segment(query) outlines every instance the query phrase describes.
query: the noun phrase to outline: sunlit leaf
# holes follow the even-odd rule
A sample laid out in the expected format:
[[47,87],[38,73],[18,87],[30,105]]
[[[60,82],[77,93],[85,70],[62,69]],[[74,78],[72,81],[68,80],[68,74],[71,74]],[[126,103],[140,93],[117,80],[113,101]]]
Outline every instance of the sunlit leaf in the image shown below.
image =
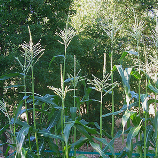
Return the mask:
[[132,51],[127,51],[128,53],[134,55],[138,56],[138,52],[133,51],[131,50]]
[[110,151],[113,155],[114,157],[115,155],[114,148],[111,146],[113,145],[111,145],[107,142],[105,138],[99,138],[95,137],[96,140],[106,145],[107,146],[109,146],[107,147],[111,150]]
[[138,71],[133,70],[131,73],[131,75],[133,75],[136,79],[140,80],[141,78],[141,76]]
[[141,94],[140,98],[142,102],[142,105],[143,111],[147,112],[148,110],[148,104],[147,103],[148,99],[148,95],[146,94]]
[[28,124],[27,126],[22,127],[20,131],[17,133],[16,142],[16,154],[20,154],[21,152],[22,147],[24,142],[25,136],[28,134],[29,128]]
[[140,129],[141,129],[141,126],[139,125],[136,127],[131,128],[131,129],[127,137],[126,147],[129,148],[127,149],[131,151],[132,150],[131,146],[132,148],[132,139],[138,134]]
[[91,146],[104,158],[108,158],[107,157],[101,149],[100,147],[97,143],[91,142],[90,141]]
[[135,113],[136,112],[134,112],[127,110],[126,109],[125,113],[122,118],[123,131],[124,133],[124,129],[127,122],[131,115]]
[[38,133],[42,136],[52,138],[58,139],[62,141],[64,141],[64,140],[61,136],[49,133],[44,130],[39,130]]

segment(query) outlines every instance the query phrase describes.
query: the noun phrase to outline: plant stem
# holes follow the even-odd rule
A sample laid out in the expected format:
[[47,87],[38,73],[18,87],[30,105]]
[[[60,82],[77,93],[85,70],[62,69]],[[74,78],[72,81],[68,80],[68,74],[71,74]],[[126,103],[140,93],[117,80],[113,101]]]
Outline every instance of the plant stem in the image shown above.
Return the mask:
[[[147,119],[147,113],[145,110],[145,124],[144,137],[144,158],[146,158],[147,151],[146,150],[146,133]],[[147,72],[147,57],[145,49],[145,45],[144,45],[145,58],[146,70],[146,74]],[[147,94],[147,87],[148,83],[147,78],[147,74],[146,77],[146,96]]]
[[[157,15],[156,17],[156,30],[155,28],[156,32],[156,62],[157,60],[157,56],[158,42],[158,29],[157,31],[158,26]],[[155,134],[157,135],[156,138],[156,157],[158,157],[158,129],[156,129],[157,133]],[[157,112],[156,100],[157,98],[156,99],[157,93],[155,93],[155,116],[156,118],[158,113]],[[156,69],[156,76],[155,74],[156,80],[154,81],[157,81],[157,66]],[[154,84],[156,85],[156,83]],[[156,122],[157,121],[158,121],[157,119]],[[157,88],[158,87],[156,87],[156,88]],[[157,122],[157,123],[158,123],[158,122]]]
[[[113,86],[113,70],[112,72],[113,68],[113,52],[114,38],[114,25],[115,11],[114,14],[112,22],[112,30],[111,41],[112,39],[111,44],[111,83]],[[114,136],[114,115],[112,115],[112,126],[111,135],[113,139]],[[114,111],[114,91],[112,88],[112,114]]]
[[[102,92],[101,90],[101,94],[100,107],[100,138],[102,138]],[[102,143],[100,143],[100,146],[102,150]]]
[[32,76],[32,89],[33,103],[33,117],[34,125],[35,133],[36,145],[38,158],[40,158],[39,151],[38,139],[37,135],[36,126],[35,114],[35,110],[34,97],[34,78],[33,71],[33,67],[31,64]]
[[[113,85],[113,72],[112,69],[113,69],[113,58],[112,58],[113,57],[113,48],[112,48],[112,52],[111,52],[111,83]],[[114,137],[114,115],[112,115],[112,131],[111,131],[111,136],[112,136],[112,138]],[[114,112],[114,92],[112,88],[112,113]],[[113,43],[113,42],[112,42]],[[113,45],[113,44],[112,45]]]
[[[29,119],[28,114],[27,105],[26,98],[25,98],[25,103],[26,115],[28,126],[29,124]],[[25,97],[26,97],[26,76],[24,72],[24,87]],[[30,135],[30,131],[28,131],[28,136],[29,144],[30,152],[32,150],[31,147]],[[25,60],[26,60],[26,59],[25,58]]]
[[[74,107],[76,107],[76,96],[75,98],[76,94],[76,90],[75,92],[76,86],[76,58],[74,54]],[[74,144],[76,141],[76,127],[74,127]],[[76,148],[74,151],[74,156],[76,156]]]

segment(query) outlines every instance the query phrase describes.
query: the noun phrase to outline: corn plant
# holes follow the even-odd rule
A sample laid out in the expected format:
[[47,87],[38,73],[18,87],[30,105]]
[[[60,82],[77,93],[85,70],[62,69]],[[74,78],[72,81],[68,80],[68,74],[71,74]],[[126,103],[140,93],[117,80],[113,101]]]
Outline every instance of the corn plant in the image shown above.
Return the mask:
[[[109,77],[112,75],[110,74],[106,74],[108,75],[103,74],[103,80],[101,80],[93,75],[91,75],[95,78],[92,80],[87,80],[90,82],[87,84],[92,84],[90,85],[95,86],[91,88],[99,92],[100,92],[100,102],[99,100],[100,104],[100,138],[102,138],[102,129],[103,131],[102,126],[102,115],[103,101],[102,101],[104,96],[109,93],[111,92],[111,91],[117,84],[116,82],[111,84],[112,83],[108,83]],[[102,149],[102,143],[100,144],[101,146]]]

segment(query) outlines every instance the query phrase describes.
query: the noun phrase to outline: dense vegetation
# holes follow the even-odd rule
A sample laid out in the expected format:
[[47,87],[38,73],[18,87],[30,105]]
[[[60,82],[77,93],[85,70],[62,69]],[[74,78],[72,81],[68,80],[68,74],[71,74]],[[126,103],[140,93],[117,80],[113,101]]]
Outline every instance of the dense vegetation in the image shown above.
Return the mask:
[[[120,151],[120,157],[128,156],[132,158],[132,152],[139,153],[139,157],[145,157],[149,153],[158,156],[157,109],[157,95],[158,91],[157,74],[158,23],[158,3],[155,1],[98,1],[94,0],[90,1],[62,0],[44,0],[32,1],[24,0],[18,1],[6,0],[1,2],[0,47],[0,117],[1,121],[0,128],[0,140],[4,155],[7,156],[9,149],[14,149],[14,157],[69,157],[70,150],[74,151],[74,157],[76,157],[76,150],[86,143],[90,144],[102,157],[109,157],[105,154],[109,148],[114,157],[115,156],[113,143],[116,137],[127,136],[126,148]],[[118,118],[122,118],[122,125],[120,129],[116,128],[115,122]],[[106,140],[107,137],[111,139],[109,144]],[[136,144],[131,141],[134,138],[136,139]],[[50,150],[54,152],[48,153],[44,150]],[[127,130],[124,129],[127,123]],[[151,108],[155,111],[151,113]],[[100,142],[98,145],[96,141]]]

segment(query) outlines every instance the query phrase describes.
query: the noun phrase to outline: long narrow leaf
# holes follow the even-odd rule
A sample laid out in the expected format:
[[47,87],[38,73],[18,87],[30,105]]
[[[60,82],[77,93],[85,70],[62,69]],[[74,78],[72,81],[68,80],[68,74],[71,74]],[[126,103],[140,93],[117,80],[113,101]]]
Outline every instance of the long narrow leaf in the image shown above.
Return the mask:
[[28,133],[29,129],[29,126],[24,126],[26,127],[22,127],[22,128],[18,133],[16,139],[16,154],[20,154],[21,152],[22,147],[24,142],[25,137]]
[[[117,115],[125,111],[126,109],[127,111],[127,105],[125,105],[127,104],[123,105],[123,107],[118,111],[111,113],[107,113],[109,114],[102,115],[102,117],[105,117],[113,115]],[[138,102],[133,102],[135,103],[130,104],[128,108],[129,109],[132,107],[137,107],[138,106]]]
[[56,55],[58,56],[54,56],[51,60],[49,64],[49,68],[50,67],[52,62],[53,62],[56,57],[66,57],[63,55]]
[[79,132],[85,136],[91,141],[93,141],[92,138],[85,129],[84,126],[76,124],[75,125],[75,126]]
[[15,114],[14,117],[14,123],[15,123],[18,117],[21,112],[22,107],[23,103],[23,100],[21,100],[17,107],[17,108],[14,114]]
[[[116,138],[120,138],[120,137],[122,133],[122,131],[120,129],[116,134],[114,138],[109,142],[109,145],[113,146],[111,145],[113,145]],[[107,146],[103,149],[104,153],[108,151],[107,150],[109,149],[109,146]]]
[[158,89],[154,87],[153,87],[151,83],[150,84],[149,82],[148,87],[152,92],[157,93],[158,93]]
[[91,142],[90,141],[91,146],[104,158],[108,158],[107,157],[101,149],[100,147],[97,143]]
[[9,74],[8,74],[0,76],[0,80],[5,80],[13,77],[17,77],[23,75],[22,73],[11,73]]
[[127,137],[127,139],[126,146],[129,151],[132,151],[132,140],[138,133],[141,127],[139,124],[137,127],[135,127],[131,128],[131,129]]
[[55,126],[57,123],[57,122],[60,118],[60,113],[62,112],[59,111],[57,112],[55,112],[54,116],[51,121],[47,129],[48,131],[49,132],[51,128]]
[[58,139],[62,141],[64,141],[64,140],[61,136],[49,133],[43,130],[40,130],[38,133],[42,136],[51,138]]
[[65,124],[64,133],[64,139],[66,144],[68,144],[68,142],[70,131],[72,127],[75,123],[74,121],[70,122],[66,122]]
[[126,109],[125,113],[122,118],[123,131],[124,133],[124,129],[127,122],[131,115],[135,113],[136,112],[134,112],[127,110]]
[[80,147],[89,140],[87,139],[89,138],[83,137],[82,136],[79,140],[72,144],[70,148],[74,148],[78,149]]
[[113,155],[114,157],[115,155],[114,148],[111,146],[113,145],[111,145],[107,142],[105,138],[99,138],[95,137],[95,139],[104,144],[107,146],[108,146],[108,147]]

